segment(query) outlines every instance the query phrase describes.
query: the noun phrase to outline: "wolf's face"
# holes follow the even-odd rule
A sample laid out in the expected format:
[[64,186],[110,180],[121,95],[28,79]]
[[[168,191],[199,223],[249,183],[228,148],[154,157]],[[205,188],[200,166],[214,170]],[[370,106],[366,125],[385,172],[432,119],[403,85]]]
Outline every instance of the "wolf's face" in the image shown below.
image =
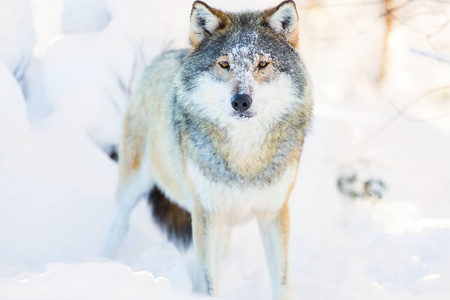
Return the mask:
[[235,14],[222,12],[212,8],[201,2],[195,2],[191,16],[191,41],[193,49],[186,59],[181,72],[181,80],[185,94],[185,104],[202,116],[216,123],[226,125],[230,122],[253,121],[258,119],[262,123],[269,124],[287,114],[301,102],[307,82],[307,74],[299,55],[296,51],[298,36],[298,18],[294,2],[287,1],[274,8],[259,12]]
[[211,80],[210,86],[219,85],[223,86],[226,91],[224,95],[215,94],[214,90],[209,91],[210,99],[214,99],[218,100],[223,111],[227,116],[241,120],[249,119],[261,114],[263,109],[267,107],[267,96],[258,95],[261,88],[270,87],[279,75],[271,55],[258,46],[258,33],[254,31],[247,34],[244,39],[249,41],[249,43],[243,43],[234,39],[225,44],[222,48],[221,54],[216,60],[214,64],[214,68],[209,72]]

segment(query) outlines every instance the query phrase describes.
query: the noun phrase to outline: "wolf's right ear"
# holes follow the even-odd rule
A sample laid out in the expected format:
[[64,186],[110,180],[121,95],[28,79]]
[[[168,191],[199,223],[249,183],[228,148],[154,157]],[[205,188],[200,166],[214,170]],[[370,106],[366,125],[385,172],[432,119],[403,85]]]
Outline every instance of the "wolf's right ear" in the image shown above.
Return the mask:
[[195,1],[192,8],[190,20],[190,39],[191,45],[195,48],[206,38],[212,35],[214,32],[227,26],[230,21],[227,15],[223,12],[219,10],[210,7],[205,3],[201,1]]
[[293,47],[297,47],[298,41],[298,16],[295,4],[293,0],[286,0],[281,3],[276,7],[266,10],[263,15],[262,22],[263,26],[269,27],[273,30],[278,34],[285,38]]

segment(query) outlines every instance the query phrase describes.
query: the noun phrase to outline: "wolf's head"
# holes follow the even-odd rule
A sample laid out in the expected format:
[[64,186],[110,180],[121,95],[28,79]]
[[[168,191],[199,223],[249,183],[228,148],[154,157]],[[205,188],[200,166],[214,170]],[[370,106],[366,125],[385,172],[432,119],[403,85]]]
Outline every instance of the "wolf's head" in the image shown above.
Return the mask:
[[231,122],[259,120],[261,124],[269,124],[296,110],[305,102],[309,101],[307,72],[296,49],[298,45],[298,15],[293,1],[285,1],[273,8],[258,12],[226,13],[210,7],[202,1],[195,1],[191,13],[190,38],[192,48],[177,77],[178,93],[182,98],[186,108],[194,109],[199,114],[217,124],[225,126]]

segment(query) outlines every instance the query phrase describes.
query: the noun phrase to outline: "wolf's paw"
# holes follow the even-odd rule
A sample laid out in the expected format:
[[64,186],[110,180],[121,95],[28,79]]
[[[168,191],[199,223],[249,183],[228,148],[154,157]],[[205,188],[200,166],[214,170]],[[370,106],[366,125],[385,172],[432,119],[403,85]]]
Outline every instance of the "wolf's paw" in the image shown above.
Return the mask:
[[386,178],[385,169],[379,164],[373,161],[365,160],[360,160],[356,162],[347,164],[342,166],[339,171],[339,175],[337,181],[337,186],[340,192],[350,198],[356,200],[365,200],[376,201],[382,199],[387,191]]
[[280,291],[277,295],[274,295],[273,299],[276,300],[292,300],[294,299],[293,294],[291,288],[287,287],[282,287]]

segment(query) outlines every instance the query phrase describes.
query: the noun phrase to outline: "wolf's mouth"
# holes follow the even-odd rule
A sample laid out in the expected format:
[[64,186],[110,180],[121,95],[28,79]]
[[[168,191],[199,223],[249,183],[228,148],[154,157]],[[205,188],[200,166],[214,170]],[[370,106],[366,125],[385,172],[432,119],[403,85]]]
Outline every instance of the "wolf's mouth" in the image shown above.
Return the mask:
[[234,113],[233,112],[232,117],[242,120],[249,119],[255,116],[255,114],[253,113],[248,112],[236,113],[238,112]]

